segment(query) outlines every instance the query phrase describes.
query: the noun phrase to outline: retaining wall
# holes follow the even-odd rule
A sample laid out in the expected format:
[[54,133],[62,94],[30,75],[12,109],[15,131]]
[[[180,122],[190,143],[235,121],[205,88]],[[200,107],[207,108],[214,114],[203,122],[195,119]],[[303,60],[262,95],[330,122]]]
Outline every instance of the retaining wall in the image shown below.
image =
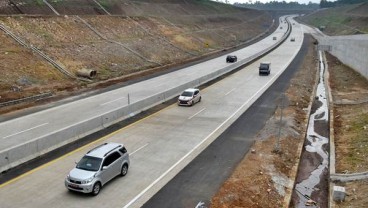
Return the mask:
[[[336,57],[342,62],[355,70],[368,79],[368,35],[352,35],[348,36],[325,36],[319,39],[319,45],[331,45],[330,53]],[[333,73],[333,70],[330,72]]]

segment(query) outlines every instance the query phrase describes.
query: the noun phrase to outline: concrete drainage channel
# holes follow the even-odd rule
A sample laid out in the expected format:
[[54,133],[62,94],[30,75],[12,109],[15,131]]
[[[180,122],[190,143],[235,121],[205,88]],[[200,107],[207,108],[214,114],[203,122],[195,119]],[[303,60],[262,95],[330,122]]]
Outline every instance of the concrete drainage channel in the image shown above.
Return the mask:
[[334,127],[333,100],[331,91],[328,85],[328,67],[323,53],[319,51],[320,68],[319,81],[316,91],[308,125],[304,150],[301,154],[301,158],[299,162],[299,168],[291,203],[290,206],[300,208],[335,207],[337,202],[344,201],[347,194],[345,188],[335,184],[339,182],[347,182],[351,181],[364,180],[368,179],[368,172],[355,173],[349,174],[339,174],[335,172],[335,157],[334,134]]
[[271,46],[257,53],[230,66],[218,70],[181,85],[156,94],[126,106],[124,106],[94,117],[84,121],[80,122],[68,127],[31,140],[25,143],[19,144],[18,146],[0,151],[0,172],[2,172],[47,153],[90,134],[106,128],[111,125],[128,118],[150,108],[177,96],[180,92],[186,88],[199,86],[228,73],[238,69],[246,65],[263,56],[279,46],[281,44],[287,39],[291,31],[291,25],[288,20],[288,28],[281,39]]
[[293,195],[293,201],[294,207],[302,208],[305,207],[328,207],[328,171],[329,157],[328,153],[329,133],[329,115],[328,100],[324,76],[325,72],[325,66],[322,57],[322,53],[320,50],[319,53],[320,65],[319,82],[317,86],[315,99],[312,105],[311,113],[308,124],[306,139],[301,157],[300,165]]

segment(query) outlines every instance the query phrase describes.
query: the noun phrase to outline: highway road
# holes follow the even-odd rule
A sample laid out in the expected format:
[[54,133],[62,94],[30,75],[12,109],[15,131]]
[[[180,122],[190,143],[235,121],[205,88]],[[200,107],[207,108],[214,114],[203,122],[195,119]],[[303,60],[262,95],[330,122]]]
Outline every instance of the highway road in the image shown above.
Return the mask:
[[[1,206],[5,208],[22,207],[130,207],[140,207],[222,133],[241,115],[246,111],[253,102],[276,80],[292,61],[302,45],[303,35],[300,25],[295,24],[290,37],[295,37],[296,41],[292,42],[288,39],[278,48],[261,59],[218,82],[202,90],[202,101],[192,107],[180,107],[175,104],[154,114],[69,153],[0,186]],[[117,178],[105,186],[97,197],[69,192],[64,186],[64,179],[67,174],[74,166],[74,162],[78,160],[90,149],[104,142],[110,141],[124,143],[131,155],[131,165],[128,175],[122,178]],[[168,83],[176,84],[189,74],[196,75],[207,69],[224,66],[225,57],[220,57],[212,63],[202,63],[183,71],[181,70],[170,74],[169,78],[158,77],[154,79],[163,85],[158,87],[168,87]],[[124,98],[118,97],[134,90],[133,85],[126,88],[111,92],[117,100],[101,95],[83,100],[78,105],[83,106],[83,102],[96,108],[102,104],[116,106],[124,104]],[[36,130],[47,129],[54,125],[59,129],[61,124],[48,123],[58,119],[51,114],[50,110],[65,112],[69,109],[71,104],[67,104],[69,107],[61,106],[43,112],[45,117],[50,117],[51,121],[47,122],[42,119],[31,120]],[[260,61],[272,61],[272,69],[270,76],[258,76],[258,66]],[[153,80],[148,80],[134,93],[137,97],[142,96],[154,85]],[[250,49],[234,52],[239,57],[243,57],[252,53]],[[272,41],[271,36],[256,46],[262,48],[265,42]],[[23,133],[12,132],[2,133],[4,137],[14,134],[18,135]],[[83,115],[90,114],[83,107]],[[65,120],[73,121],[73,117]],[[18,122],[22,122],[21,118]]]
[[[5,152],[10,149],[38,140],[49,137],[64,129],[68,129],[76,125],[108,113],[128,105],[142,100],[148,97],[176,87],[202,76],[206,75],[230,65],[224,61],[226,56],[222,56],[217,58],[207,61],[167,74],[104,93],[93,96],[48,109],[28,115],[6,121],[0,123],[0,154]],[[272,34],[264,39],[243,49],[231,53],[237,55],[239,62],[269,47],[275,43],[274,36],[278,40],[282,37],[287,29],[286,23],[282,22],[281,27]],[[60,145],[76,140],[75,133],[80,137],[92,132],[85,133],[82,128],[70,130],[70,135],[54,136],[53,139],[58,141]],[[0,164],[7,164],[10,157],[15,155],[0,156]],[[35,148],[33,144],[28,148]],[[40,152],[45,151],[40,148]],[[239,64],[235,62],[234,66]],[[22,157],[21,153],[17,153]],[[2,166],[0,170],[4,170]]]

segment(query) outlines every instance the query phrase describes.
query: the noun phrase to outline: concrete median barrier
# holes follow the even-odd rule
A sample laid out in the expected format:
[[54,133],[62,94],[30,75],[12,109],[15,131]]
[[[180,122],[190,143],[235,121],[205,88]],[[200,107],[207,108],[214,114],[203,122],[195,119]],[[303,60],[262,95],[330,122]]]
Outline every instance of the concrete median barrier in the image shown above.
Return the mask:
[[261,56],[280,45],[288,36],[290,29],[288,29],[280,40],[273,45],[262,51],[236,63],[197,78],[179,86],[175,87],[142,99],[131,102],[129,105],[120,107],[103,114],[75,124],[32,140],[18,145],[12,148],[7,149],[0,151],[0,173],[39,156],[90,134],[96,132],[109,126],[139,113],[142,111],[164,102],[177,96],[184,90],[191,87],[197,87],[234,70],[248,63]]

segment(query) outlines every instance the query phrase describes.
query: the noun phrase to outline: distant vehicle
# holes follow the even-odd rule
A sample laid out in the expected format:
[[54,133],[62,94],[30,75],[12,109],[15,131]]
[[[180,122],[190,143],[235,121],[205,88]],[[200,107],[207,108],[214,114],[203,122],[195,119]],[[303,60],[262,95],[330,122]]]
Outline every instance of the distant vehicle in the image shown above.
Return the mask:
[[295,37],[291,37],[290,41],[293,42],[295,42]]
[[273,37],[273,40],[277,40],[277,37]]
[[271,67],[271,63],[269,62],[261,62],[259,68],[259,75],[265,74],[268,75],[270,74],[271,69],[270,65]]
[[192,106],[193,105],[196,103],[201,101],[201,95],[199,89],[189,88],[182,92],[178,99],[178,105]]
[[123,144],[113,143],[105,143],[87,152],[77,164],[75,168],[70,171],[65,180],[65,184],[66,188],[72,191],[80,192],[85,193],[90,193],[95,196],[98,195],[103,185],[104,185],[118,175],[124,176],[127,174],[130,162],[129,159],[129,155],[126,149]]
[[237,62],[237,56],[233,55],[229,55],[226,57],[226,61],[227,63],[232,62],[230,63],[234,62]]
[[280,27],[280,29],[283,29],[283,27]]

